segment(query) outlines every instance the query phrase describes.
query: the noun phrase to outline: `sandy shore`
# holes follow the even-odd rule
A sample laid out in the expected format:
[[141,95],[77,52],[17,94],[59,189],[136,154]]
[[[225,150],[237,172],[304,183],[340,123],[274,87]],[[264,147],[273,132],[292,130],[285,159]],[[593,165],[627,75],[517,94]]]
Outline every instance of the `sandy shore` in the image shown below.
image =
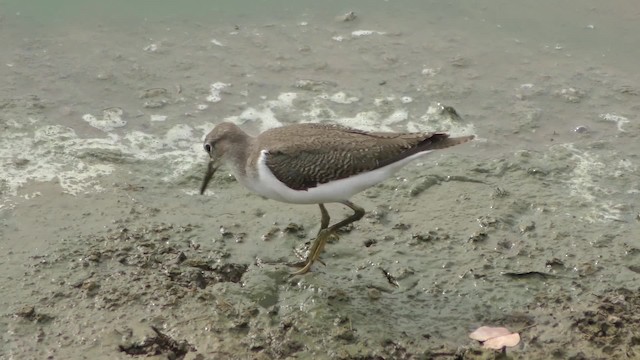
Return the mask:
[[[482,7],[391,3],[318,8],[315,4],[245,14],[241,8],[208,22],[203,14],[145,17],[133,14],[53,23],[37,21],[38,11],[7,2],[0,18],[0,75],[4,83],[0,91],[0,265],[2,359],[128,359],[134,357],[184,359],[308,359],[479,359],[497,356],[467,336],[481,325],[505,326],[521,333],[522,343],[506,351],[507,358],[640,358],[639,318],[640,182],[638,175],[638,77],[634,63],[640,50],[627,47],[628,34],[640,32],[634,5],[612,7],[573,1],[559,7],[547,2],[532,10],[496,1]],[[306,276],[291,277],[289,264],[304,255],[320,223],[318,207],[283,204],[253,196],[224,171],[218,173],[204,196],[196,194],[207,164],[200,140],[220,120],[234,121],[253,133],[278,125],[303,121],[329,121],[367,129],[476,133],[478,141],[444,151],[404,169],[398,176],[352,199],[367,210],[365,218],[328,245],[320,263]],[[349,213],[339,205],[328,205],[334,220]],[[461,120],[442,115],[444,105],[456,108]]]

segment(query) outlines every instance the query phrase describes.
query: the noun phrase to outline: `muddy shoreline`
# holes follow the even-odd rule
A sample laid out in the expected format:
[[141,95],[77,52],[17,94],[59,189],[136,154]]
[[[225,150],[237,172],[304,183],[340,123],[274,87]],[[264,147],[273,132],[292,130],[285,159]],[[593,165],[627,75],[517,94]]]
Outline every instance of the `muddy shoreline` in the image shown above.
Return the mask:
[[[56,4],[0,0],[0,78],[5,79],[0,91],[0,262],[4,275],[0,280],[0,358],[105,359],[315,358],[348,359],[471,359],[504,358],[467,337],[479,325],[503,326],[521,333],[521,344],[506,350],[506,359],[639,359],[640,201],[638,97],[637,48],[626,34],[640,33],[636,4],[602,5],[594,1],[538,2],[535,7],[492,1],[481,5],[449,3],[352,2],[350,6],[312,2],[256,8],[184,4],[177,10],[170,2],[109,3],[109,8],[72,1]],[[201,139],[219,121],[232,121],[254,134],[274,126],[299,122],[330,122],[370,130],[446,131],[456,135],[476,133],[476,141],[427,157],[352,199],[367,211],[365,217],[329,245],[310,274],[291,278],[289,264],[303,257],[319,225],[319,207],[282,204],[252,195],[220,168],[203,196],[198,193],[207,160]],[[338,204],[327,205],[334,221],[350,212]],[[455,108],[460,118],[440,116],[446,105]]]

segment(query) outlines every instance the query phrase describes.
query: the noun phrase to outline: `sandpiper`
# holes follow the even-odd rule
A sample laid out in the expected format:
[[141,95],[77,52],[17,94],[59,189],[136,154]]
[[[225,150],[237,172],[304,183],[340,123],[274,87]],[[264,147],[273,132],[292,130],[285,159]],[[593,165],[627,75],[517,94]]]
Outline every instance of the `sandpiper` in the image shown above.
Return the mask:
[[[473,135],[453,138],[443,132],[417,133],[369,132],[337,125],[308,123],[289,125],[268,130],[255,137],[249,135],[233,123],[224,122],[217,125],[205,138],[204,149],[210,156],[208,170],[200,190],[201,194],[205,192],[208,183],[221,163],[226,164],[238,181],[256,194],[282,202],[300,204],[318,204],[321,212],[321,225],[306,260],[294,275],[303,274],[309,271],[312,265],[319,257],[327,241],[338,229],[361,219],[366,211],[349,200],[354,195],[389,178],[402,167],[434,150],[441,149],[464,143],[474,139]],[[355,213],[329,227],[330,217],[324,205],[331,202],[342,203]]]

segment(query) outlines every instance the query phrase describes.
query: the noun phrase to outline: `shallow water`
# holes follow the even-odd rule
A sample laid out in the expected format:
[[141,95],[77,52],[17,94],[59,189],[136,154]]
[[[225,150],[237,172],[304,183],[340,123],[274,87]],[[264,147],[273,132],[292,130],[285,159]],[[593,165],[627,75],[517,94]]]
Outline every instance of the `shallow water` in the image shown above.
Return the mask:
[[[637,70],[640,11],[632,0],[604,4],[594,1],[537,2],[533,5],[494,0],[488,3],[410,2],[211,2],[121,1],[88,5],[84,2],[0,1],[0,165],[0,263],[3,267],[0,331],[3,335],[0,358],[127,358],[117,346],[142,339],[152,325],[195,346],[190,356],[254,357],[321,356],[340,358],[392,357],[479,348],[466,335],[477,326],[488,324],[522,329],[523,342],[509,354],[527,358],[574,355],[580,350],[587,356],[640,355],[631,319],[620,315],[624,332],[592,335],[583,325],[588,313],[624,290],[638,290],[640,193],[638,123],[639,80]],[[439,152],[401,171],[398,176],[352,199],[369,212],[352,230],[327,246],[322,260],[309,275],[288,279],[286,262],[294,261],[318,226],[318,207],[283,204],[252,196],[223,171],[217,174],[204,197],[196,194],[207,162],[200,140],[217,123],[224,120],[237,122],[252,133],[290,122],[330,121],[365,129],[440,131],[479,136],[473,143]],[[222,265],[245,266],[241,280],[220,275]],[[454,106],[462,121],[438,115],[441,105]],[[339,206],[329,205],[334,221],[348,213]],[[627,293],[624,314],[639,313]],[[358,16],[352,21],[341,21],[350,10]]]

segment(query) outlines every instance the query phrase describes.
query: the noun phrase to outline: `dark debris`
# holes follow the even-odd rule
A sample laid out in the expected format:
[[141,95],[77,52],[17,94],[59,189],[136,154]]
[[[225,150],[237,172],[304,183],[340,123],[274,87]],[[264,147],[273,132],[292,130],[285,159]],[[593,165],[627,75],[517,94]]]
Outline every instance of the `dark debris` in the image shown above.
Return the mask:
[[151,327],[155,334],[155,336],[150,337],[141,342],[130,345],[120,345],[119,350],[131,356],[142,356],[146,357],[151,356],[165,355],[167,359],[171,359],[180,360],[184,358],[188,352],[196,351],[195,347],[189,344],[186,340],[178,341],[163,333],[155,327],[151,326]]

